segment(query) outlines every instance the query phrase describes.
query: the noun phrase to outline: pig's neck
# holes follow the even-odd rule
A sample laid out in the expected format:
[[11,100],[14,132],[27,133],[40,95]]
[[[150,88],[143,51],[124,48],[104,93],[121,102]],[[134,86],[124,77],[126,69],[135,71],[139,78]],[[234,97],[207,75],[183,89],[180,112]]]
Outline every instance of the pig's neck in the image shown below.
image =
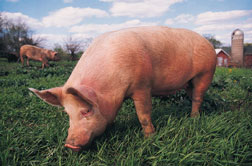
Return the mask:
[[124,98],[123,94],[116,94],[112,92],[109,93],[99,94],[99,109],[101,113],[107,120],[109,124],[113,123],[113,121],[114,121],[119,109],[120,109],[121,106]]
[[[76,67],[79,70],[74,70],[67,83],[66,84],[72,85],[74,82],[75,86],[77,84],[84,85],[93,89],[96,93],[98,97],[98,101],[99,109],[102,115],[107,119],[108,123],[113,123],[118,111],[120,108],[124,99],[126,92],[128,88],[128,84],[123,85],[123,84],[116,82],[117,80],[108,76],[104,75],[102,75],[98,77],[97,74],[93,74],[94,71],[90,71],[90,73],[86,70],[81,70]],[[86,73],[78,72],[80,71],[84,71],[88,73]]]

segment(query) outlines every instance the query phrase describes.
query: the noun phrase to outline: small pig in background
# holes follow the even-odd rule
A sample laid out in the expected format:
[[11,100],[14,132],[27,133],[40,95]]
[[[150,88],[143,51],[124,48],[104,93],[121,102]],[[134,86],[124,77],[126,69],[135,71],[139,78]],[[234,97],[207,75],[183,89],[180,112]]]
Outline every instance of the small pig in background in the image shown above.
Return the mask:
[[26,56],[27,58],[27,66],[29,66],[29,59],[35,60],[37,61],[41,61],[42,63],[42,69],[44,69],[44,66],[48,66],[48,60],[52,60],[56,61],[60,59],[58,58],[60,57],[56,56],[57,52],[45,49],[30,45],[23,45],[20,49],[20,59],[23,66],[24,66],[24,61],[23,56]]
[[184,87],[192,99],[192,106],[191,117],[198,116],[200,106],[203,100],[203,96],[211,82],[215,71],[216,63],[216,54],[214,49],[208,41],[197,33],[183,29],[176,29],[160,26],[155,26],[151,27],[146,27],[132,28],[106,33],[96,38],[78,62],[66,83],[62,86],[40,91],[32,88],[29,89],[46,102],[52,105],[65,107],[65,111],[69,116],[70,122],[70,126],[65,146],[75,151],[80,151],[82,147],[90,144],[93,139],[104,132],[108,124],[113,122],[121,106],[124,99],[129,97],[133,99],[137,114],[139,120],[143,129],[144,135],[147,137],[154,133],[155,129],[151,120],[151,112],[152,108],[151,99],[152,95],[166,95]]

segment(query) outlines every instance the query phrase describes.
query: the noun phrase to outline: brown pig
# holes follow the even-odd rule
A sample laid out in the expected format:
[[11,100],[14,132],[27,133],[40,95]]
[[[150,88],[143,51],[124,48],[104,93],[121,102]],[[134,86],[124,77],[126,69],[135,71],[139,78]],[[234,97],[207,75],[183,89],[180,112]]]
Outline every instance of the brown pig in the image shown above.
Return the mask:
[[215,71],[216,61],[216,54],[213,47],[205,38],[194,32],[183,29],[175,29],[159,26],[149,27],[132,28],[106,33],[95,39],[80,59],[66,83],[63,86],[40,91],[32,88],[30,88],[36,95],[49,104],[57,106],[63,106],[70,119],[70,126],[65,146],[78,151],[84,146],[90,144],[93,138],[101,134],[105,131],[107,125],[113,122],[121,106],[124,99],[129,97],[133,99],[139,121],[140,121],[145,136],[151,135],[155,130],[151,120],[151,112],[152,108],[151,99],[152,95],[167,95],[181,88],[185,87],[192,100],[192,106],[191,117],[199,115],[199,110],[203,97],[211,82]]
[[48,60],[58,60],[60,59],[56,56],[57,52],[45,49],[30,45],[23,45],[20,49],[20,57],[23,67],[24,65],[24,61],[23,56],[26,56],[27,58],[27,66],[29,66],[29,59],[40,61],[42,62],[42,70],[46,64],[47,67],[48,65]]

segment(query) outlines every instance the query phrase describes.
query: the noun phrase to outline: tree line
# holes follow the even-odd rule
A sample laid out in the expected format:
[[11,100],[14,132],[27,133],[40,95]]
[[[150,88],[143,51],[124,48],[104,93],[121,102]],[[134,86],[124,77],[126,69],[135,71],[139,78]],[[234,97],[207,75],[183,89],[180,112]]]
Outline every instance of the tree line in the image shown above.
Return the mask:
[[[8,61],[17,61],[19,57],[19,51],[21,46],[26,44],[35,45],[33,46],[43,47],[43,43],[47,40],[40,37],[34,37],[33,32],[30,27],[21,20],[14,22],[13,21],[3,17],[0,11],[0,57],[8,58]],[[88,38],[84,40],[79,40],[75,39],[71,36],[69,36],[64,40],[62,45],[58,44],[54,44],[54,51],[57,51],[62,59],[73,60],[77,60],[78,58],[88,46],[91,42],[93,38]],[[214,35],[209,34],[205,34],[204,37],[216,48],[220,48],[224,45],[220,41],[216,39]],[[252,43],[245,43],[244,46],[245,50],[249,50],[252,46]]]
[[29,44],[37,46],[39,46],[43,40],[42,38],[36,38],[36,40],[33,36],[33,31],[24,23],[20,20],[19,21],[14,23],[14,22],[3,17],[1,13],[0,14],[0,56],[3,57],[7,57],[9,61],[14,60],[14,61],[18,59],[20,47],[25,44]]
[[[46,41],[47,40],[41,37],[34,37],[34,33],[32,29],[25,23],[20,19],[20,20],[13,22],[12,20],[5,18],[0,12],[0,57],[4,58],[8,58],[8,61],[17,61],[19,58],[19,51],[21,46],[27,44],[36,46],[44,48],[43,47],[43,45]],[[90,38],[83,40],[79,40],[75,39],[71,36],[69,36],[65,39],[61,39],[63,40],[63,44],[62,45],[58,44],[55,44],[53,50],[58,52],[60,57],[63,59],[73,60],[77,60],[80,55],[82,54],[84,49],[91,43],[92,39]]]

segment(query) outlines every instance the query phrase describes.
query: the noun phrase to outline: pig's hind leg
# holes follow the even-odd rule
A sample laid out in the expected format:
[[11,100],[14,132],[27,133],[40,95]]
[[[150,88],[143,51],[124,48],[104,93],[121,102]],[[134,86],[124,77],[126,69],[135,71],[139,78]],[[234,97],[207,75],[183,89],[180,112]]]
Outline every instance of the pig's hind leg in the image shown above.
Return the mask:
[[44,59],[41,59],[42,65],[42,69],[44,69],[44,66],[48,67],[49,65],[48,64],[48,60],[46,58],[42,58]]
[[134,99],[134,104],[136,109],[137,115],[143,129],[143,131],[146,138],[155,132],[155,129],[152,123],[151,118],[152,105],[151,98],[151,94],[150,90],[138,90],[136,91],[135,91],[132,97],[133,101]]
[[29,60],[28,56],[26,60],[27,66],[29,66]]
[[195,117],[199,115],[199,111],[201,104],[203,100],[204,93],[206,92],[208,88],[211,83],[212,77],[213,77],[211,72],[208,73],[204,73],[199,75],[195,77],[191,80],[192,85],[193,86],[188,89],[189,95],[191,92],[192,106],[191,117]]
[[24,57],[23,59],[24,54],[23,56],[21,52],[20,54],[20,58],[23,68],[24,66]]

